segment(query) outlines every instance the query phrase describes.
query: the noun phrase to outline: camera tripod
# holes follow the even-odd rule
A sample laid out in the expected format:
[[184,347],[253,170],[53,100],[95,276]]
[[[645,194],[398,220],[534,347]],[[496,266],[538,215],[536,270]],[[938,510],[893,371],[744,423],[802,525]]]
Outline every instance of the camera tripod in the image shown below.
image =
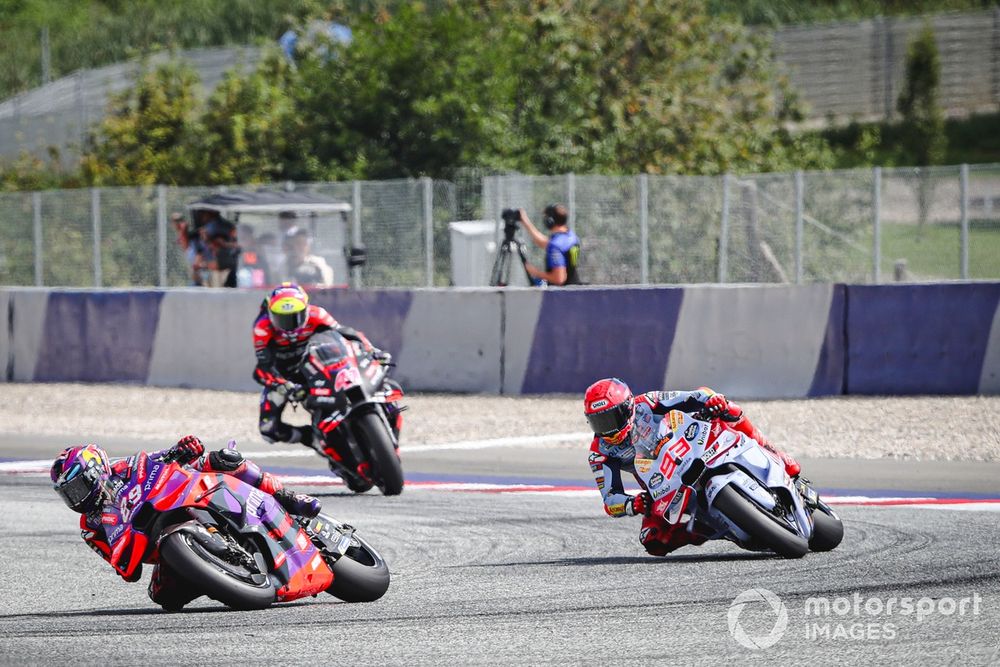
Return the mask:
[[526,267],[526,255],[522,244],[510,235],[506,235],[500,246],[491,273],[490,286],[497,286],[504,287],[508,286],[509,282],[514,249],[516,249],[529,284],[534,282]]

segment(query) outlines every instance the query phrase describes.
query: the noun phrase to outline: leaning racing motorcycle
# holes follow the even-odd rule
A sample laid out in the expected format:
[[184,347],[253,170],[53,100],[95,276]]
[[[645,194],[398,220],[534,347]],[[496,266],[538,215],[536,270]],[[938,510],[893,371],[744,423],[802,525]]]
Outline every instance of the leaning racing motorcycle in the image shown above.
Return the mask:
[[[145,561],[166,567],[195,594],[205,595],[235,609],[256,609],[324,592],[349,602],[375,601],[385,594],[391,578],[385,561],[352,527],[322,513],[311,519],[289,515],[271,495],[226,474],[201,472],[173,461],[168,455],[157,459],[141,453],[132,475],[117,494],[121,500],[114,512],[102,516],[112,548],[111,563],[127,578]],[[165,606],[174,612],[182,606]]]
[[686,524],[687,529],[710,535],[710,539],[730,539],[747,550],[771,551],[787,558],[798,558],[810,551],[827,551],[836,547],[844,537],[842,521],[804,480],[791,480],[778,457],[744,434],[734,429],[721,419],[701,419],[702,415],[673,410],[661,421],[656,443],[652,450],[637,449],[635,461],[636,474],[646,486],[653,501],[652,514],[663,517],[670,525]]
[[313,446],[328,462],[330,469],[341,477],[353,492],[364,492],[376,485],[384,495],[398,495],[403,491],[404,479],[398,452],[398,437],[402,422],[401,413],[405,408],[397,405],[404,394],[398,383],[388,377],[392,357],[384,352],[377,357],[359,342],[350,341],[335,331],[326,331],[313,336],[300,367],[308,394],[302,403],[311,416],[314,433]]

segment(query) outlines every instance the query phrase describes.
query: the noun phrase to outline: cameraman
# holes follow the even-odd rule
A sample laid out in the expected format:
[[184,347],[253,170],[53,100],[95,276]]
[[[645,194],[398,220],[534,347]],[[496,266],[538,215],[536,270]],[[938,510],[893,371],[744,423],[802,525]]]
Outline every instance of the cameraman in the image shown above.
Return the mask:
[[580,243],[578,236],[568,228],[568,210],[563,204],[555,204],[545,207],[543,214],[543,223],[550,233],[548,237],[541,233],[532,223],[523,208],[518,210],[520,222],[536,245],[546,251],[546,267],[544,271],[525,261],[525,269],[532,277],[549,285],[560,286],[581,284],[578,274]]

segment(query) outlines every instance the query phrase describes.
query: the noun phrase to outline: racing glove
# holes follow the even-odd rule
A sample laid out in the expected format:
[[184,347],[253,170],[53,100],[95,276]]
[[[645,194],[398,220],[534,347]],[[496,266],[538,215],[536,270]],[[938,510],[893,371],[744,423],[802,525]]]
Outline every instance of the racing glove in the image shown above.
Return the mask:
[[203,444],[197,436],[191,435],[187,435],[180,439],[175,446],[168,450],[168,457],[177,462],[183,464],[187,464],[197,459],[204,453],[205,449]]
[[716,393],[705,402],[703,410],[709,416],[713,418],[719,418],[727,411],[729,406],[728,401],[724,395]]
[[652,500],[648,492],[643,491],[631,498],[626,505],[626,514],[630,516],[639,515],[649,516],[652,508]]
[[279,384],[275,387],[275,391],[279,394],[297,402],[301,402],[307,397],[308,393],[306,389],[300,385],[290,381],[286,381],[286,382]]

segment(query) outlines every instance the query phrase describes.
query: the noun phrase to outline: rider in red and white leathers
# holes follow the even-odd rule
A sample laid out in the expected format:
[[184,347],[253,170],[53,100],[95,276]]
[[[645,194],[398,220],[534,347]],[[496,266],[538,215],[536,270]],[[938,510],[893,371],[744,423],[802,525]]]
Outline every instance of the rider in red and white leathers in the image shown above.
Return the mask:
[[[801,468],[794,459],[773,447],[743,413],[741,408],[707,387],[691,391],[650,391],[634,397],[626,384],[614,377],[595,382],[587,391],[585,399],[585,413],[595,433],[590,449],[589,463],[604,502],[605,511],[612,517],[644,515],[639,541],[651,555],[663,555],[687,544],[700,545],[711,535],[695,529],[690,533],[685,525],[670,525],[661,517],[650,515],[651,497],[635,471],[634,464],[636,447],[645,445],[651,451],[655,446],[660,421],[673,409],[688,413],[703,411],[715,417],[724,417],[732,427],[758,442],[781,458],[790,477],[797,477]],[[625,492],[622,477],[623,472],[632,474],[644,490],[633,496]]]

